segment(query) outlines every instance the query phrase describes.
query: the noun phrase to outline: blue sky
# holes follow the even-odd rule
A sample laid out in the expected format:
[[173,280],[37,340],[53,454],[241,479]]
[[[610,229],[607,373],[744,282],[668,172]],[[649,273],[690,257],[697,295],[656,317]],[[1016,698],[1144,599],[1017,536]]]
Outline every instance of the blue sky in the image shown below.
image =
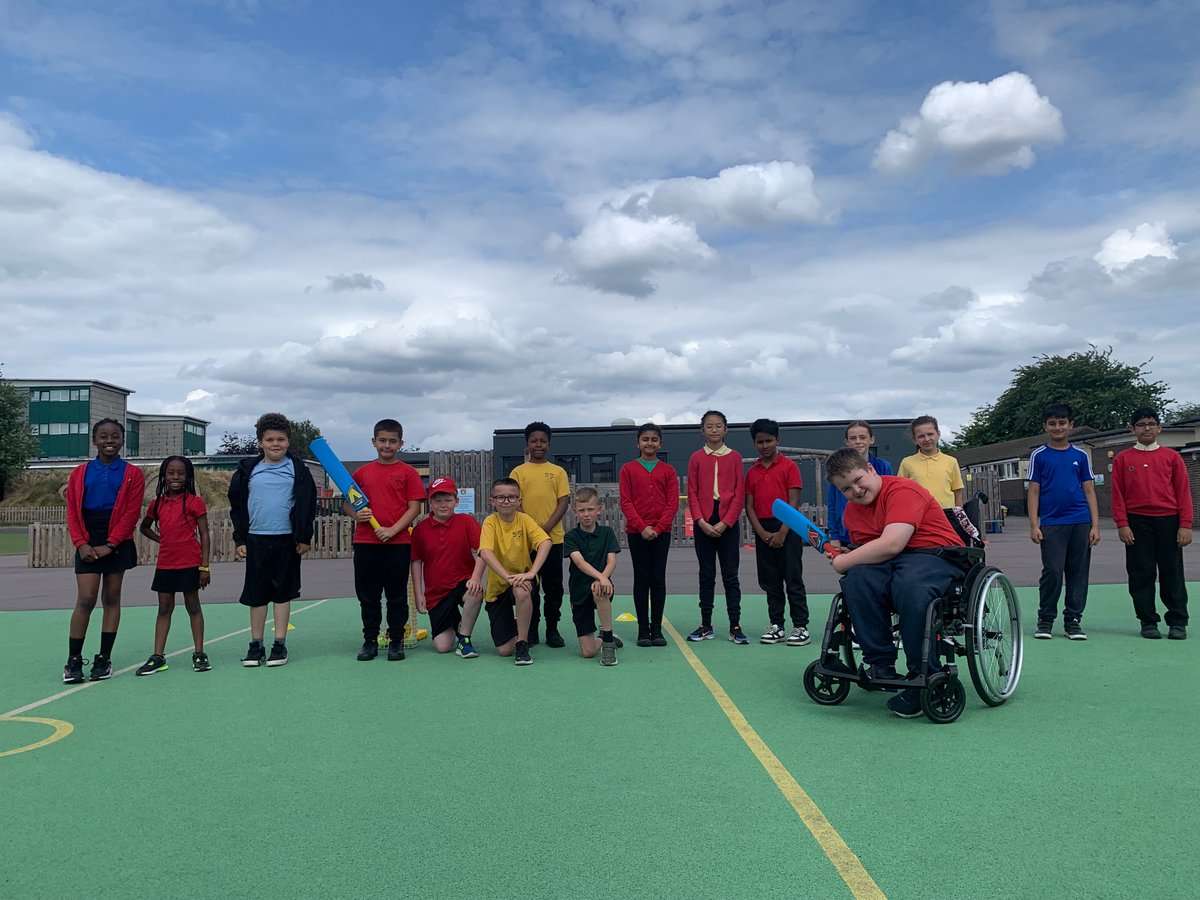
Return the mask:
[[1111,345],[1124,362],[1148,361],[1179,402],[1200,401],[1193,290],[1198,281],[1200,72],[1190,41],[1200,30],[1194,3],[984,3],[634,2],[478,3],[154,2],[58,3],[0,0],[0,299],[11,336],[0,360],[8,377],[96,377],[134,388],[137,411],[185,411],[214,421],[209,433],[245,429],[266,408],[317,421],[348,455],[364,455],[371,422],[385,415],[402,419],[411,442],[429,449],[487,446],[491,430],[541,418],[560,425],[603,424],[617,417],[685,422],[714,405],[735,420],[939,415],[948,433],[1006,387],[1013,368],[1038,355]]

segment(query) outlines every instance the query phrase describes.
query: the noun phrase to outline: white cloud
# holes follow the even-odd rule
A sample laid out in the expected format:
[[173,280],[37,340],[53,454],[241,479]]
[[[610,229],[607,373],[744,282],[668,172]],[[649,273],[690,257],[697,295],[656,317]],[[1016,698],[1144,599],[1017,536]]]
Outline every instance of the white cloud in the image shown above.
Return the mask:
[[1102,242],[1100,249],[1092,258],[1109,274],[1123,270],[1138,261],[1150,257],[1160,257],[1173,260],[1177,258],[1176,246],[1167,231],[1165,223],[1141,223],[1132,231],[1122,228],[1115,231]]
[[786,160],[726,167],[713,178],[681,177],[642,185],[603,202],[575,238],[552,237],[549,247],[562,255],[571,278],[602,291],[644,297],[657,290],[651,275],[666,268],[705,265],[715,260],[718,252],[700,237],[699,227],[762,230],[793,222],[823,222],[829,217],[813,190],[813,173],[809,167]]
[[325,289],[332,292],[351,291],[385,291],[385,284],[377,278],[360,272],[351,274],[340,274],[326,277],[327,284]]
[[1004,174],[1015,168],[1029,168],[1035,160],[1034,147],[1060,143],[1065,137],[1061,113],[1048,99],[1040,94],[1030,77],[1020,72],[1012,72],[988,82],[944,82],[935,86],[925,98],[917,116],[903,119],[899,128],[889,132],[875,151],[873,166],[883,172],[902,173],[918,169],[938,154],[946,155],[955,167],[968,172],[993,175]]

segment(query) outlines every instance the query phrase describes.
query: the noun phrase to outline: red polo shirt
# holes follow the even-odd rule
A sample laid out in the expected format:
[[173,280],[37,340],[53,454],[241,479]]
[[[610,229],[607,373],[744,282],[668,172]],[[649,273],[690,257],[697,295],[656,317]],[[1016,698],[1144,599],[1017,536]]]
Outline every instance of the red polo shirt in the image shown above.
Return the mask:
[[427,607],[433,608],[444,597],[472,574],[475,564],[474,552],[480,545],[481,527],[473,516],[456,512],[444,523],[439,522],[431,515],[418,522],[411,534],[413,561],[421,561],[424,566],[424,588]]
[[897,523],[913,525],[916,529],[906,546],[910,549],[950,546],[963,546],[963,541],[950,524],[944,511],[929,491],[910,479],[882,475],[883,486],[875,499],[869,506],[848,502],[844,516],[844,524],[854,544],[863,544],[879,538],[887,525]]
[[201,547],[197,534],[197,521],[207,513],[204,501],[196,495],[179,494],[173,497],[166,495],[153,501],[147,511],[147,517],[157,518],[157,527],[160,538],[156,568],[173,570],[193,568],[202,564]]
[[753,505],[755,513],[760,520],[774,517],[772,507],[774,499],[782,499],[785,503],[789,503],[789,490],[803,488],[799,468],[795,461],[778,453],[767,466],[760,457],[747,471],[745,481],[745,493],[748,497],[753,496]]
[[[369,506],[376,520],[384,527],[390,527],[402,518],[411,500],[425,500],[426,494],[420,476],[412,466],[400,460],[386,465],[376,460],[360,466],[352,476],[367,498]],[[356,524],[353,543],[381,544],[369,522]],[[390,540],[388,545],[402,545],[410,542],[409,532],[406,528]]]

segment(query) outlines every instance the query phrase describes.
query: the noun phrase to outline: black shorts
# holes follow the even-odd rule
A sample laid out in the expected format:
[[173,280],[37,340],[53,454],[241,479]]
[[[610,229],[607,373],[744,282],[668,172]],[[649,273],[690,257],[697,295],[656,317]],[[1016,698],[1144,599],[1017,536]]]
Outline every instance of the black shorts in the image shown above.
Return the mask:
[[596,633],[597,625],[595,616],[596,608],[594,600],[590,596],[584,603],[571,603],[572,616],[576,629],[577,636],[591,635]]
[[494,600],[485,604],[489,616],[491,635],[494,645],[498,647],[505,645],[518,636],[518,628],[515,615],[515,599],[511,586]]
[[466,581],[463,581],[439,600],[436,605],[429,608],[430,631],[435,637],[443,632],[452,630],[457,635],[457,629],[461,621],[461,605],[467,589]]
[[247,541],[245,582],[239,601],[243,605],[250,607],[260,607],[272,603],[290,602],[300,596],[300,556],[296,551],[296,544],[292,535],[263,535],[249,534]]
[[84,562],[77,548],[75,556],[75,574],[98,574],[102,575],[122,573],[137,566],[137,551],[133,540],[126,540],[117,545],[114,552],[94,562]]
[[199,578],[200,572],[198,567],[180,569],[156,569],[150,590],[159,593],[194,593],[199,591]]

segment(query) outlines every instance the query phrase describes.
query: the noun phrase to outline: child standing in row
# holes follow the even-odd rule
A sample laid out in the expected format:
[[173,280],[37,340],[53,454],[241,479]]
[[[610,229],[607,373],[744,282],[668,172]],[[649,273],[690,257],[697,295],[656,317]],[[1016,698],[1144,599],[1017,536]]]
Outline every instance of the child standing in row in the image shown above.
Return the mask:
[[1167,639],[1186,640],[1188,598],[1183,565],[1183,549],[1192,542],[1193,509],[1189,480],[1184,462],[1178,451],[1158,445],[1157,437],[1161,430],[1158,413],[1153,408],[1143,407],[1132,412],[1130,423],[1137,443],[1117,455],[1112,464],[1112,511],[1119,538],[1124,543],[1129,590],[1144,639],[1162,639],[1155,602],[1156,571],[1168,629]]
[[482,556],[475,557],[480,545],[481,529],[473,516],[455,512],[459,490],[450,478],[440,477],[431,481],[429,489],[430,516],[421,520],[412,530],[412,575],[418,611],[429,615],[434,647],[441,654],[453,649],[461,658],[474,658],[478,656],[470,638],[482,603],[482,578],[485,566]]
[[[387,660],[397,661],[405,659],[403,636],[409,615],[408,589],[411,546],[409,527],[421,511],[425,493],[421,478],[414,468],[396,457],[404,443],[401,423],[388,417],[374,424],[372,443],[378,458],[358,468],[353,476],[368,500],[368,506],[356,511],[348,504],[344,504],[345,514],[355,516],[356,524],[353,541],[355,591],[360,604],[363,644],[357,655],[358,661],[370,661],[378,655],[378,640],[383,619],[382,598],[386,596],[387,620],[389,639]],[[373,528],[372,517],[380,525]]]
[[198,672],[210,671],[211,665],[204,649],[204,621],[198,592],[210,584],[210,542],[206,505],[196,491],[194,465],[186,457],[174,455],[166,458],[160,467],[156,496],[148,508],[140,529],[143,536],[159,544],[158,558],[151,589],[157,593],[158,601],[153,653],[135,673],[139,676],[149,676],[168,669],[165,648],[178,593],[182,593],[189,618],[194,645],[192,660],[193,669]]
[[[620,550],[616,535],[610,527],[598,524],[601,508],[597,492],[592,488],[582,488],[576,493],[574,509],[577,525],[564,535],[564,551],[569,559],[569,584],[573,618],[582,657],[593,658],[599,651],[602,666],[617,666],[616,650],[619,645],[613,633],[612,602],[614,591],[611,579]],[[597,638],[595,612],[600,618],[600,634]]]
[[75,684],[84,682],[82,650],[91,614],[99,596],[103,609],[100,651],[93,659],[90,675],[92,681],[106,680],[112,676],[111,654],[120,622],[120,604],[124,573],[137,565],[137,552],[132,538],[141,511],[144,489],[144,476],[140,469],[120,457],[125,437],[125,427],[113,418],[99,420],[92,428],[92,441],[98,456],[72,470],[66,489],[66,515],[68,532],[75,550],[77,598],[70,622],[68,658],[63,673],[63,683]]
[[962,506],[964,498],[964,485],[957,459],[940,451],[940,432],[936,418],[927,415],[914,418],[909,428],[911,437],[919,452],[904,458],[901,462],[898,475],[915,481],[931,493],[944,510]]
[[1032,541],[1040,546],[1043,567],[1039,582],[1040,605],[1034,638],[1050,639],[1064,580],[1066,585],[1063,614],[1065,635],[1072,640],[1087,640],[1081,622],[1087,598],[1091,548],[1100,541],[1098,510],[1089,454],[1070,444],[1069,435],[1074,426],[1072,410],[1067,404],[1051,404],[1045,408],[1043,419],[1049,442],[1031,452],[1029,463],[1027,505]]
[[[807,628],[809,616],[806,591],[803,579],[802,558],[805,536],[794,533],[773,515],[774,500],[781,500],[793,507],[799,507],[802,485],[799,469],[795,461],[779,454],[779,426],[775,420],[760,418],[749,429],[759,457],[745,475],[745,506],[747,518],[755,533],[757,574],[759,585],[766,594],[770,625],[760,638],[760,643],[773,644],[786,641],[789,646],[804,646],[811,640]],[[785,592],[793,627],[790,636],[784,630]]]
[[638,458],[623,465],[619,474],[619,500],[626,523],[626,534],[633,574],[633,598],[638,624],[638,647],[667,646],[662,627],[666,595],[666,570],[672,535],[672,525],[679,506],[679,481],[674,467],[658,459],[663,440],[661,427],[647,422],[638,428],[637,436]]
[[729,620],[729,639],[740,646],[750,643],[740,626],[741,589],[738,575],[740,544],[739,522],[744,505],[744,473],[740,455],[725,445],[724,440],[728,427],[725,414],[710,409],[702,417],[701,424],[705,445],[690,456],[687,485],[689,510],[695,524],[694,545],[699,567],[699,604],[702,622],[686,639],[696,642],[713,639],[712,614],[714,604],[716,567],[719,560]]
[[[568,507],[570,492],[569,480],[565,469],[547,460],[551,439],[551,429],[545,422],[535,421],[525,427],[527,461],[513,469],[509,476],[519,485],[522,511],[533,518],[542,530],[548,534],[552,544],[538,580],[545,598],[546,646],[561,649],[566,644],[558,629],[564,593],[563,578],[563,551],[564,528],[561,521]],[[528,643],[533,646],[539,643],[538,635],[540,615],[538,582],[533,582],[532,587],[532,609]]]
[[[256,434],[261,451],[256,457],[240,460],[228,490],[236,558],[246,560],[245,582],[239,602],[250,609],[251,639],[243,667],[282,666],[289,662],[286,643],[291,601],[301,596],[300,562],[311,546],[316,507],[315,482],[305,463],[289,452],[291,423],[280,413],[265,413],[256,421]],[[264,644],[267,604],[274,603],[274,641],[268,659]]]
[[485,599],[490,622],[492,639],[500,656],[513,656],[516,666],[528,666],[533,662],[529,649],[530,622],[532,615],[532,583],[550,555],[552,542],[533,517],[518,510],[521,499],[520,487],[513,478],[501,478],[492,483],[490,501],[495,512],[486,518],[481,529],[480,554],[489,568]]
[[[848,425],[844,432],[844,446],[857,450],[876,474],[889,476],[894,473],[888,460],[871,454],[871,448],[877,443],[871,424],[863,420],[855,420]],[[827,529],[832,547],[839,547],[850,542],[850,538],[844,524],[844,517],[848,499],[830,482],[826,486]]]

